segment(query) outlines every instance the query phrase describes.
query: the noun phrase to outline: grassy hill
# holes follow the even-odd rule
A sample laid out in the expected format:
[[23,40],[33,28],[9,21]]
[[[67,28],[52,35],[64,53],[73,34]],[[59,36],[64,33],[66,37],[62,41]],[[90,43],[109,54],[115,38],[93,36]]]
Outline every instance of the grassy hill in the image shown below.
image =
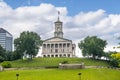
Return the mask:
[[109,66],[109,63],[105,61],[100,60],[96,60],[84,58],[35,58],[31,61],[25,60],[21,60],[11,61],[12,67],[39,67],[54,66],[59,66],[57,65],[61,62],[67,61],[69,63],[82,63],[82,61],[85,65],[86,66]]
[[35,69],[31,70],[13,70],[0,72],[0,80],[16,80],[16,74],[18,73],[19,75],[18,80],[80,80],[78,74],[78,73],[82,73],[81,78],[81,80],[120,80],[119,75],[120,77],[120,70],[109,69],[105,68],[91,68],[87,69],[75,69],[71,70],[69,69],[65,70],[57,69],[39,69],[33,70]]
[[[119,79],[120,74],[120,70],[113,69],[107,68],[93,68],[77,69],[65,69],[67,70],[63,69],[64,70],[60,69],[43,69],[45,68],[41,69],[35,69],[35,67],[39,67],[52,66],[57,66],[60,62],[67,61],[69,62],[67,63],[78,63],[85,62],[83,63],[87,66],[109,66],[108,62],[100,60],[96,60],[84,58],[36,58],[31,61],[25,60],[21,60],[11,61],[12,67],[32,67],[32,69],[27,68],[27,70],[8,70],[0,72],[0,80],[16,80],[16,74],[19,74],[18,80],[80,80],[80,75],[79,77],[78,73],[82,73],[81,78],[81,80],[119,80],[120,78]],[[7,77],[8,76],[10,77]]]

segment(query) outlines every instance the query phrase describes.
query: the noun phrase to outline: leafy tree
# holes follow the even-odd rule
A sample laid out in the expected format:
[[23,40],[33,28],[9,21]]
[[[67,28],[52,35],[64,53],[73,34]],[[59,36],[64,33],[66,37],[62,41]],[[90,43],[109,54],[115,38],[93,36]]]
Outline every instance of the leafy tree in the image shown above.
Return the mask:
[[119,67],[119,64],[117,60],[113,58],[110,60],[110,63],[113,68],[114,67]]
[[12,57],[12,61],[13,60],[21,59],[22,57],[20,53],[20,51],[19,53],[16,49],[12,54],[11,59]]
[[114,53],[116,54],[111,54],[111,58],[112,56],[111,61],[111,65],[115,67],[120,67],[120,53]]
[[5,59],[5,50],[3,49],[1,45],[0,46],[0,62],[4,61]]
[[19,56],[22,60],[23,55],[23,51],[24,52],[22,48],[22,43],[23,45],[22,41],[21,37],[14,40],[14,42],[15,50],[13,55],[16,59],[17,56],[19,60]]
[[[113,67],[120,67],[120,52],[116,52],[116,53],[111,54],[111,61],[110,62]],[[118,46],[116,47],[112,47],[115,48],[120,48],[120,46]],[[120,37],[117,38],[120,40]],[[118,43],[119,45],[120,45],[120,43]]]
[[111,60],[112,59],[111,55],[117,53],[116,51],[110,51],[108,52],[104,52],[103,57],[107,60]]
[[117,54],[112,54],[111,56],[116,59],[119,60],[120,60],[120,53],[115,53]]
[[83,40],[79,42],[81,43],[78,43],[79,48],[83,51],[82,52],[83,56],[86,56],[91,57],[92,55],[92,58],[96,59],[97,58],[101,58],[103,56],[104,52],[105,51],[103,51],[105,47],[107,44],[107,42],[99,38],[96,37],[98,36],[94,36],[90,37],[88,36]]
[[12,59],[13,52],[9,51],[6,51],[5,55],[5,59],[6,61],[10,61],[14,59]]
[[24,54],[30,55],[29,56],[31,60],[32,58],[32,57],[36,56],[38,52],[40,44],[41,45],[42,45],[42,41],[40,36],[36,33],[34,32],[25,31],[21,33],[19,38],[15,39],[14,42],[16,50],[17,53],[20,54],[21,58],[22,58]]

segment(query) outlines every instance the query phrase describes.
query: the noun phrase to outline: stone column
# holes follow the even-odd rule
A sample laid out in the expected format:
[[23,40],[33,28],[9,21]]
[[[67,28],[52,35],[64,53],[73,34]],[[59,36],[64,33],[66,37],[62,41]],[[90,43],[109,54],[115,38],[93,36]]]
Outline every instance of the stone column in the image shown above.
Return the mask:
[[65,51],[66,53],[67,46],[66,42],[65,45]]
[[55,42],[53,45],[53,53],[55,53]]
[[59,42],[58,44],[58,54],[59,52]]
[[47,48],[48,48],[48,44],[46,44],[46,53],[48,53]]
[[49,44],[50,46],[50,50],[51,48],[51,44]]

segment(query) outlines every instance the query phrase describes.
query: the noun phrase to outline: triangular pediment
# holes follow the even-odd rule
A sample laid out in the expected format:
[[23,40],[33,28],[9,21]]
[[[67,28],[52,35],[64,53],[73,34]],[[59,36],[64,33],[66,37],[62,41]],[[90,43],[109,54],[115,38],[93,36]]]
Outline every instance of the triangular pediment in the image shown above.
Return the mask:
[[54,37],[52,38],[50,38],[43,41],[46,42],[65,42],[68,41],[66,42],[70,41],[70,42],[72,41],[64,38]]

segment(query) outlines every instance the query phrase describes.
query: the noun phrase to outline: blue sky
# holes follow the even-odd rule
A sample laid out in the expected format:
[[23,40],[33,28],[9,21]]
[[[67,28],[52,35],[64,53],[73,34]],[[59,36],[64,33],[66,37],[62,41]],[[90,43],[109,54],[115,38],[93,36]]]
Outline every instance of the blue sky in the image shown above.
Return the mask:
[[[58,16],[57,12],[60,11],[60,19],[63,23],[63,27],[64,37],[73,41],[73,43],[76,43],[76,45],[87,36],[97,36],[102,39],[107,41],[106,51],[114,51],[116,50],[112,48],[118,46],[119,41],[120,42],[117,38],[120,37],[120,0],[0,0],[0,27],[4,28],[5,29],[12,34],[13,34],[14,39],[18,37],[19,37],[20,33],[24,31],[33,31],[39,34],[43,40],[48,38],[53,37],[54,33],[54,23],[56,20]],[[76,53],[80,53],[79,49],[77,49]],[[120,52],[120,49],[116,49],[117,51],[119,50]]]
[[13,8],[17,8],[23,6],[37,6],[41,4],[42,3],[48,3],[52,4],[57,7],[59,7],[63,6],[67,7],[68,11],[68,15],[73,16],[77,14],[81,11],[86,12],[91,11],[95,11],[99,9],[103,9],[107,12],[105,13],[112,14],[119,14],[120,12],[120,0],[4,0],[5,2]]

